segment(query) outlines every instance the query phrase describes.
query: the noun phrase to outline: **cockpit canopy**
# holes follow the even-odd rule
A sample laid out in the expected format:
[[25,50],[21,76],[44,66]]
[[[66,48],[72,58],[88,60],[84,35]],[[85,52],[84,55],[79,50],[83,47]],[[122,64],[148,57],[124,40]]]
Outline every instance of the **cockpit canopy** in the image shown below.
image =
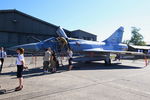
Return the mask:
[[57,39],[54,37],[50,38],[49,38],[43,41],[44,42],[57,42]]

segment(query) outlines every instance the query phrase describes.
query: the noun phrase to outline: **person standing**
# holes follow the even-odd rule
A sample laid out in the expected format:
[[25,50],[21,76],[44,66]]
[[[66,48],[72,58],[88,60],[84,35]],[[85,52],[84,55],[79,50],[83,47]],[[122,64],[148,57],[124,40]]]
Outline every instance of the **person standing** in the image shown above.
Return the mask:
[[18,55],[16,59],[17,71],[17,77],[19,81],[19,86],[15,88],[15,91],[19,91],[23,89],[23,76],[22,75],[23,69],[25,66],[24,52],[24,49],[22,48],[18,48],[16,51]]
[[69,69],[70,71],[72,69],[73,65],[72,64],[73,52],[71,49],[72,48],[68,48],[67,52],[68,56]]
[[56,55],[54,51],[52,52],[51,61],[50,59],[51,66],[50,66],[52,70],[52,73],[55,73],[56,72],[58,67],[59,67],[59,63],[56,57]]
[[6,52],[5,52],[3,47],[0,47],[0,72],[1,74],[4,62],[4,58],[8,57],[7,56]]
[[43,67],[44,73],[47,73],[49,68],[51,57],[51,48],[47,48],[49,49],[46,49],[43,59]]

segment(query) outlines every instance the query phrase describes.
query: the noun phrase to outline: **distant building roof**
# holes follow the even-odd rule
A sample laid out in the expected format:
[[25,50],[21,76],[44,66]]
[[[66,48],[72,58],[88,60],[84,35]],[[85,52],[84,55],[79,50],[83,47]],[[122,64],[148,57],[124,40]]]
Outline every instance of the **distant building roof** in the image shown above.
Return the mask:
[[97,35],[84,31],[80,29],[72,31],[72,33],[80,31],[78,32],[82,32],[90,35],[98,36]]

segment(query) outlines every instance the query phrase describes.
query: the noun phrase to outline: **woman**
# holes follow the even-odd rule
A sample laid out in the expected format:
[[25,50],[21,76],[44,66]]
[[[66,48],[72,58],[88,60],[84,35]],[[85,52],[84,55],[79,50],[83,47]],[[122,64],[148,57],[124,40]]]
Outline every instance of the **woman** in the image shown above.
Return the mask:
[[17,69],[17,77],[19,81],[19,86],[15,88],[15,91],[19,91],[23,89],[23,77],[22,76],[23,68],[25,68],[25,64],[24,53],[24,49],[22,48],[18,48],[16,51],[18,54],[16,61]]

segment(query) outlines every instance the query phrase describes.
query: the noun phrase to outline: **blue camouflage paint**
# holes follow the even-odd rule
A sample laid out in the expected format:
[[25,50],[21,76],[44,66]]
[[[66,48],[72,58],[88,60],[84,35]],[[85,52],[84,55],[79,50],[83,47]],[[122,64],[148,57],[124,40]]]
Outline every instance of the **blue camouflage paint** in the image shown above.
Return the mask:
[[[101,43],[99,42],[93,41],[89,41],[85,40],[77,39],[68,38],[62,28],[58,28],[57,33],[59,36],[63,36],[63,37],[67,38],[68,42],[68,43],[75,53],[76,52],[83,52],[87,50],[90,50],[94,52],[97,51],[104,51],[108,50],[119,51],[125,51],[127,49],[127,45],[121,43],[122,41],[122,40],[124,29],[125,28],[121,27],[120,28],[116,30],[113,34]],[[33,52],[37,52],[45,50],[45,49],[50,47],[53,50],[57,52],[57,51],[59,47],[57,39],[55,37],[51,37],[53,38],[50,38],[40,42],[27,44],[23,45],[16,46],[8,49],[12,50],[15,49],[19,47],[21,47],[25,49],[25,51]]]

